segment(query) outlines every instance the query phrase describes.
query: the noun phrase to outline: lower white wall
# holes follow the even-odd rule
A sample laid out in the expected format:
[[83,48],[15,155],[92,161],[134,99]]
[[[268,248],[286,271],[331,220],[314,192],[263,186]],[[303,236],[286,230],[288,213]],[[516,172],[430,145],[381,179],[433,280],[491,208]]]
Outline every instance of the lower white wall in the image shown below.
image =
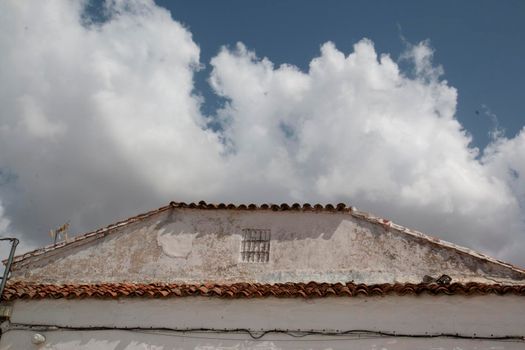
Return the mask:
[[[229,300],[216,298],[193,297],[161,299],[127,298],[116,300],[21,300],[14,302],[11,324],[0,340],[0,350],[13,349],[159,349],[403,349],[525,349],[525,342],[439,338],[414,338],[363,336],[343,336],[331,337],[318,335],[295,338],[289,335],[271,333],[256,341],[247,334],[226,332],[218,333],[112,330],[88,330],[89,327],[144,328],[167,328],[181,330],[202,328],[218,330],[244,328],[256,331],[277,329],[284,330],[348,331],[356,329],[404,334],[423,335],[444,333],[486,337],[525,336],[525,298],[516,296],[423,296],[359,297],[355,298],[333,297],[314,299],[278,299],[274,298]],[[26,329],[32,325],[85,328],[81,330],[58,330]],[[30,343],[31,336],[37,332],[46,336],[46,343],[38,347]]]
[[504,350],[525,349],[525,343],[521,342],[444,339],[427,339],[395,338],[391,337],[358,339],[346,337],[311,336],[296,339],[285,335],[268,335],[260,340],[253,340],[245,336],[229,334],[225,335],[215,334],[187,333],[183,335],[170,335],[150,334],[126,331],[52,332],[39,332],[46,337],[46,343],[40,346],[33,345],[30,339],[34,332],[22,331],[12,331],[2,336],[2,350],[24,350],[39,349],[68,350],[72,349],[85,350],[218,350],[344,350],[360,349],[381,350],[439,349],[462,350]]

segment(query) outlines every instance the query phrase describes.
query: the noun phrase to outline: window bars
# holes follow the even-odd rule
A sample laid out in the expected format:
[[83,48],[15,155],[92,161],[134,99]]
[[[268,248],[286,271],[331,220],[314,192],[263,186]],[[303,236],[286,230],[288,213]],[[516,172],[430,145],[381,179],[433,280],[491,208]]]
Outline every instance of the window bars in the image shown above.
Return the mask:
[[269,260],[270,248],[271,230],[267,229],[242,229],[241,256],[242,262],[267,263]]

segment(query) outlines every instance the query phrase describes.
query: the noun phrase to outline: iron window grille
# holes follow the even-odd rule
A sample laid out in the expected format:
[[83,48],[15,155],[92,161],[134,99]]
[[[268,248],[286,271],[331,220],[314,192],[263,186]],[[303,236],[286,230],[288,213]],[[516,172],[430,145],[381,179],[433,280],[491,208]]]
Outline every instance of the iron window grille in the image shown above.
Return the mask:
[[265,263],[269,261],[270,248],[271,230],[267,229],[243,229],[242,231],[241,254],[241,258],[243,262]]

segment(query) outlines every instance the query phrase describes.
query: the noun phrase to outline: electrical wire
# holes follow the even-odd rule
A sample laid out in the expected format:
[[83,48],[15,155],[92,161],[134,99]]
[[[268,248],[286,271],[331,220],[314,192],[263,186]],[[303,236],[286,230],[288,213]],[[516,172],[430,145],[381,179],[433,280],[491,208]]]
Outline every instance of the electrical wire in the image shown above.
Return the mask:
[[[52,331],[105,331],[114,330],[174,336],[189,338],[202,339],[240,340],[222,337],[208,337],[189,335],[186,333],[223,334],[245,334],[254,340],[260,340],[267,335],[272,334],[280,334],[287,335],[294,338],[303,338],[309,336],[321,336],[336,337],[340,338],[335,340],[344,340],[339,337],[343,337],[347,340],[354,339],[365,339],[383,337],[414,338],[447,338],[471,340],[507,341],[514,342],[525,342],[525,336],[514,336],[510,335],[502,336],[490,336],[468,335],[452,333],[413,334],[382,331],[357,329],[342,331],[310,330],[304,331],[299,330],[275,329],[258,331],[246,328],[225,329],[207,328],[196,328],[180,329],[165,327],[124,327],[92,326],[82,327],[51,325],[33,325],[10,323],[7,328],[3,330],[3,334],[13,330]],[[285,341],[276,339],[273,341]],[[307,341],[314,341],[314,339],[310,339]],[[329,339],[322,339],[323,342]],[[352,335],[352,339],[347,337]]]

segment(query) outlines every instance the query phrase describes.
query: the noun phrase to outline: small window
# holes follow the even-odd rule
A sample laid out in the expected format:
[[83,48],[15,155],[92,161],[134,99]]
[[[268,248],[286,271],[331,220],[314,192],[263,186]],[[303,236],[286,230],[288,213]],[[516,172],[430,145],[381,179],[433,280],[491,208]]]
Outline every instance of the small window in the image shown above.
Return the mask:
[[243,262],[265,263],[269,261],[270,246],[271,232],[269,229],[243,229],[242,231],[241,254],[241,258]]

